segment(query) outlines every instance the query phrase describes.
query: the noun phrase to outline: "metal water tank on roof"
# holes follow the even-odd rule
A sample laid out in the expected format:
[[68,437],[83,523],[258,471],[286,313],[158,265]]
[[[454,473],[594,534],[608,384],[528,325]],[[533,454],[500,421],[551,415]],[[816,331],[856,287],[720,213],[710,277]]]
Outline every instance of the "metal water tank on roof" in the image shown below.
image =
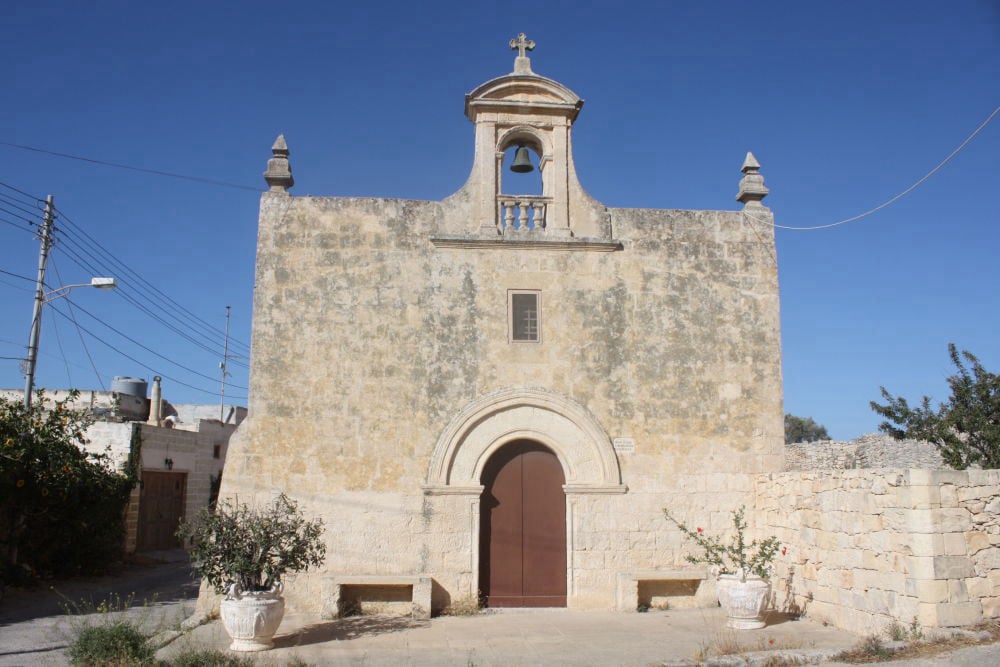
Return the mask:
[[142,398],[146,398],[148,385],[146,380],[138,378],[119,376],[115,376],[111,386],[111,391],[130,396]]

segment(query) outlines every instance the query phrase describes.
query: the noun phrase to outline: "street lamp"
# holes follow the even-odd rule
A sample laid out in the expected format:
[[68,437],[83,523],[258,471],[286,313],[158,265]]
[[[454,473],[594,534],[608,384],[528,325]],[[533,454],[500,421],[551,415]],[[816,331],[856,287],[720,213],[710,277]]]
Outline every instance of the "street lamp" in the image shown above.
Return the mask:
[[63,286],[48,292],[43,292],[39,282],[36,291],[31,329],[29,337],[28,355],[26,361],[24,403],[25,408],[30,408],[31,404],[38,351],[43,305],[66,296],[73,289],[79,287],[94,287],[98,289],[113,289],[117,286],[116,279],[112,277],[92,277],[90,283],[82,283]]

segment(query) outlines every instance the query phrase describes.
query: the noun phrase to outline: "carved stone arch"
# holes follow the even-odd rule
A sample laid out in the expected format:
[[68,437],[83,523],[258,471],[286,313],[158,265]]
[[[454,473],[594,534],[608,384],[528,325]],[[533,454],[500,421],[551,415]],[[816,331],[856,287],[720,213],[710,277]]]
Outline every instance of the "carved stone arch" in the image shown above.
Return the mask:
[[486,395],[465,406],[443,431],[436,444],[430,463],[425,488],[427,494],[465,493],[478,495],[482,491],[481,476],[485,463],[494,452],[507,443],[519,439],[532,439],[550,448],[564,467],[567,493],[624,493],[628,489],[622,484],[619,463],[608,436],[592,414],[576,401],[551,391],[533,388],[510,388]]
[[519,125],[507,129],[501,132],[497,142],[497,152],[501,153],[514,145],[524,145],[529,147],[533,150],[543,159],[551,159],[553,149],[551,139],[551,134],[527,125]]

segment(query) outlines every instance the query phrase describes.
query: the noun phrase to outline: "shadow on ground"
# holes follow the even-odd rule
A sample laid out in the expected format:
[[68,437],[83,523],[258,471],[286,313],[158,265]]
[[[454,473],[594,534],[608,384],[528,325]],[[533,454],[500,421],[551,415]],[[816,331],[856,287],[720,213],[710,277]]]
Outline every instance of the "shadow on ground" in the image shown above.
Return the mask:
[[800,619],[800,615],[791,613],[776,611],[770,611],[765,613],[764,618],[766,622],[766,626],[770,627],[790,622],[795,622]]
[[0,602],[0,627],[47,617],[90,612],[103,601],[127,603],[129,607],[152,606],[197,598],[199,582],[194,579],[186,555],[179,551],[166,553],[163,560],[155,558],[138,559],[112,575],[74,578],[44,582],[33,588],[9,588]]
[[274,641],[276,648],[288,648],[334,641],[343,641],[426,627],[431,623],[426,620],[419,620],[403,617],[381,616],[358,616],[310,625],[289,634],[276,637]]

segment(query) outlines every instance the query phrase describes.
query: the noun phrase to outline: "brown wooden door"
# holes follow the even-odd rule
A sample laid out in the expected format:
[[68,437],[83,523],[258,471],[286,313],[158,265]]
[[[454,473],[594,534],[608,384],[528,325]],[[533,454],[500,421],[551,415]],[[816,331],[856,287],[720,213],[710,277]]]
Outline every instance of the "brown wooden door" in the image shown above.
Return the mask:
[[532,441],[514,441],[501,449],[488,461],[483,477],[484,491],[481,505],[480,586],[486,605],[492,607],[566,607],[566,542],[564,474],[557,457],[545,447]]
[[187,474],[175,472],[143,471],[139,508],[139,520],[137,540],[137,551],[151,551],[177,548],[181,545],[175,534],[184,513]]

